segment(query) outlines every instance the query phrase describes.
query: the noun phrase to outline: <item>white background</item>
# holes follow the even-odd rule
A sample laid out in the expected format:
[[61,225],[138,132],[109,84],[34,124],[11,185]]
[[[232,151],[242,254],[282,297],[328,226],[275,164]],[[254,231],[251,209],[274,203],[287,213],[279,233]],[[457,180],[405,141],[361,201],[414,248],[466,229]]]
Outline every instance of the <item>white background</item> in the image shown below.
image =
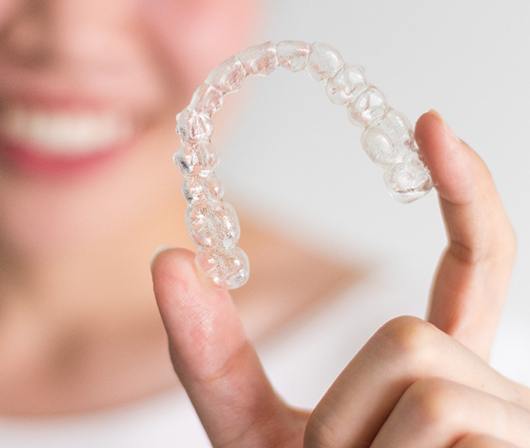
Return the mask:
[[[530,97],[530,2],[524,0],[492,1],[433,1],[413,0],[329,1],[279,0],[270,3],[265,38],[274,40],[293,39],[328,42],[340,50],[347,62],[364,65],[369,79],[385,92],[390,103],[413,120],[432,106],[443,115],[457,134],[476,149],[489,165],[518,235],[519,255],[493,361],[510,375],[530,380]],[[388,197],[378,170],[361,150],[359,142],[360,130],[349,123],[343,108],[329,103],[323,90],[305,73],[292,74],[279,71],[266,80],[250,80],[252,92],[234,125],[224,150],[222,170],[228,191],[243,197],[251,207],[296,233],[308,233],[312,242],[354,257],[366,257],[390,270],[393,280],[391,288],[398,301],[412,293],[424,305],[435,264],[446,240],[434,193],[410,205],[399,204]]]

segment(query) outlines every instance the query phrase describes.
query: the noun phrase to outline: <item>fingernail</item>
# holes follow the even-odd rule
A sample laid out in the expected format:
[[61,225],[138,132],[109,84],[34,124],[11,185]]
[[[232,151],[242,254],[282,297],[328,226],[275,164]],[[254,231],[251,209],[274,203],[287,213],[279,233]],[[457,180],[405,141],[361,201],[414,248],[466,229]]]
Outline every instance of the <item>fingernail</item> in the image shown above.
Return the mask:
[[150,264],[152,268],[152,266],[154,261],[159,254],[164,251],[171,248],[172,247],[167,244],[160,244],[155,250],[151,258]]

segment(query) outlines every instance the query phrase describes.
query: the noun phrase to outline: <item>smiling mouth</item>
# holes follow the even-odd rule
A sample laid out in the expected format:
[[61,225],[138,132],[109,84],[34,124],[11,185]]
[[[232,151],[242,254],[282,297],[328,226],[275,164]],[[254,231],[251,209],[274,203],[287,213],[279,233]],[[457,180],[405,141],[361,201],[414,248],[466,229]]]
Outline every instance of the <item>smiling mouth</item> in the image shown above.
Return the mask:
[[51,174],[72,173],[106,160],[123,148],[129,146],[135,135],[135,127],[131,119],[124,114],[103,109],[53,107],[28,104],[14,101],[5,103],[0,110],[0,156],[7,165],[20,171]]

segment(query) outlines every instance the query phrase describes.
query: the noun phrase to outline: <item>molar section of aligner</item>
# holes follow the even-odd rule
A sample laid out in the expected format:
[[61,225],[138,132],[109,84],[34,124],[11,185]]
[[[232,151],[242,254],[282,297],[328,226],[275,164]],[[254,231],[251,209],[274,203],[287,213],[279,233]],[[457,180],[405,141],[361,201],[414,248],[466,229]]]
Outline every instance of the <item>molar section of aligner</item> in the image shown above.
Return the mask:
[[337,73],[336,75],[326,81],[326,92],[331,102],[340,105],[345,105],[355,100],[361,92],[365,90],[367,86],[363,68],[359,66],[344,65]]
[[428,169],[420,158],[412,127],[408,119],[401,113],[392,108],[388,107],[383,115],[374,120],[366,126],[361,137],[361,143],[363,148],[373,162],[384,169],[384,182],[392,197],[401,202],[406,203],[411,202],[427,194],[433,187],[432,179]]
[[385,114],[377,121],[366,127],[363,132],[361,138],[361,143],[363,148],[373,162],[381,166],[385,166],[402,162],[407,154],[413,150],[414,146],[414,139],[412,127],[406,117],[401,113],[392,108],[388,108]]
[[347,105],[348,114],[352,123],[359,126],[366,127],[380,119],[384,116],[389,107],[384,94],[374,85],[368,85],[356,98]]
[[384,181],[391,195],[398,200],[405,203],[411,202],[427,194],[433,187],[432,179],[429,171],[419,157],[418,153],[410,152],[403,161],[394,165],[390,165],[386,170],[384,174]]
[[185,221],[189,232],[196,244],[203,247],[214,247],[228,249],[234,247],[238,243],[240,236],[240,226],[237,214],[234,208],[230,203],[223,201],[219,201],[201,200],[189,205],[186,211]]
[[225,95],[237,92],[241,87],[244,81],[248,75],[243,64],[236,55],[223,62],[217,67],[211,71],[206,80],[206,83],[213,86]]
[[248,281],[250,274],[249,260],[247,255],[240,247],[236,246],[229,249],[208,248],[200,247],[195,258],[195,262],[204,273],[217,285],[229,289],[235,289],[241,287]]

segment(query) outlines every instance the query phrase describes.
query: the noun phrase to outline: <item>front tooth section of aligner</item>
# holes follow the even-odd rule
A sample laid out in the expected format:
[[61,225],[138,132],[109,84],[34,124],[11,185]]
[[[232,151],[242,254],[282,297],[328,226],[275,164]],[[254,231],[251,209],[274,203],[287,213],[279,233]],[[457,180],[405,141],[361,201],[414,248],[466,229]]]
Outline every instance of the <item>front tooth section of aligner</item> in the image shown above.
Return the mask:
[[297,72],[306,68],[309,55],[311,51],[311,45],[302,41],[287,40],[279,42],[276,46],[276,50],[279,66],[280,66],[292,72]]
[[342,56],[336,49],[329,45],[321,42],[316,42],[311,45],[311,51],[309,55],[307,66],[307,70],[315,80],[320,81],[326,80],[335,76],[344,65],[344,61]]
[[247,75],[251,75],[266,76],[272,73],[278,66],[278,62],[276,46],[270,41],[269,41],[262,44],[250,47],[238,54],[237,57],[242,63]]

